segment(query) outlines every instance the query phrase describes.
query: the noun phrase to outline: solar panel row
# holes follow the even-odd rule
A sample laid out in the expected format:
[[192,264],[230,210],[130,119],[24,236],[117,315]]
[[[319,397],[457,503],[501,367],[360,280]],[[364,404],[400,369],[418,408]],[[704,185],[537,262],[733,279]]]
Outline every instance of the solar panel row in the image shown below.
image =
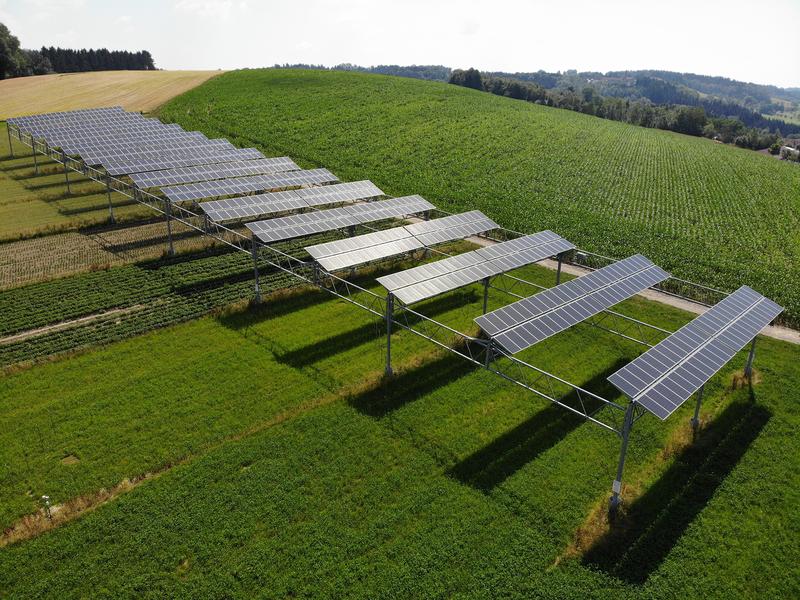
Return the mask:
[[418,195],[364,203],[321,211],[300,214],[245,224],[257,238],[265,242],[271,242],[305,236],[359,224],[406,216],[431,210],[435,207]]
[[264,158],[263,154],[253,148],[226,150],[193,148],[183,152],[179,151],[164,153],[160,156],[155,158],[133,158],[129,160],[109,160],[101,163],[111,175],[128,175],[136,173],[199,165],[213,164],[244,160]]
[[242,194],[251,192],[275,190],[283,188],[296,187],[307,185],[317,185],[338,182],[338,178],[326,169],[314,169],[275,175],[260,175],[222,180],[215,180],[178,186],[161,187],[161,191],[173,202],[178,202],[198,200],[203,198]]
[[574,245],[549,230],[452,257],[379,278],[379,282],[405,304],[409,304],[423,300],[541,260],[575,248]]
[[515,353],[531,346],[636,294],[669,277],[667,273],[641,255],[635,255],[591,273],[531,296],[475,319],[482,329],[510,353]]
[[279,157],[277,158],[267,158],[248,161],[238,161],[216,165],[196,166],[132,175],[132,179],[137,186],[142,189],[166,185],[171,185],[242,176],[301,170],[289,157]]
[[214,139],[209,139],[198,133],[186,133],[183,136],[131,141],[132,140],[123,140],[105,143],[82,143],[72,144],[78,154],[85,155],[96,155],[106,157],[122,157],[138,153],[158,152],[172,148],[179,148],[196,146],[234,148],[233,144],[222,138]]
[[432,234],[438,234],[433,244],[463,238],[497,228],[497,224],[478,210],[433,220],[321,244],[305,248],[327,271],[334,271],[401,254],[426,247],[425,239],[432,240]]
[[213,221],[219,222],[263,216],[316,206],[361,201],[383,196],[383,191],[369,181],[361,181],[327,185],[314,188],[306,188],[236,197],[224,200],[203,202],[200,207]]
[[780,306],[745,285],[735,292],[630,363],[609,377],[609,381],[633,400],[663,420],[675,411],[783,310]]

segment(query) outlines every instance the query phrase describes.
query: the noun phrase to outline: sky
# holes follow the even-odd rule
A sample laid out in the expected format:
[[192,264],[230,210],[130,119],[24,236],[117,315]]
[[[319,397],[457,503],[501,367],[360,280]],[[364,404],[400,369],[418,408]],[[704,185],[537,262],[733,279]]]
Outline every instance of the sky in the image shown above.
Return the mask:
[[449,67],[499,71],[532,71],[658,69],[704,74],[785,87],[800,87],[800,54],[795,37],[800,28],[800,0],[565,0],[541,1],[503,0],[343,0],[339,1],[307,0],[0,0],[0,18],[28,49],[51,45],[74,48],[105,47],[111,49],[150,50],[159,69],[230,69],[288,63],[336,64],[346,62],[367,66],[381,64],[442,64]]

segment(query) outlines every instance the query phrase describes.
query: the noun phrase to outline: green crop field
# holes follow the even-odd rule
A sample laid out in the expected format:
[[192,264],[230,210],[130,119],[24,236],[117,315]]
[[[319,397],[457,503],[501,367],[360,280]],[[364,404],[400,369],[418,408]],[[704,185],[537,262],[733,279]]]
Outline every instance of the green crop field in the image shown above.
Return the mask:
[[759,154],[697,138],[623,124],[443,84],[390,77],[338,72],[264,70],[233,72],[222,75],[169,102],[159,113],[163,118],[214,136],[224,136],[243,146],[256,145],[272,155],[290,154],[305,166],[326,166],[346,180],[371,179],[391,195],[420,194],[447,210],[480,209],[506,227],[529,232],[550,228],[586,249],[621,258],[640,251],[677,276],[730,290],[745,282],[784,305],[795,322],[800,318],[800,168]]

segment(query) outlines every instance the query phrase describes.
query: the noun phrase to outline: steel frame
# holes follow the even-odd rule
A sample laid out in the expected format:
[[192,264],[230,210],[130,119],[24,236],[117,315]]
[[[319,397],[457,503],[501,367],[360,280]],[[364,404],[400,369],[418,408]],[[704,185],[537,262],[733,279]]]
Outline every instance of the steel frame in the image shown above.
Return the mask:
[[[382,296],[323,269],[316,262],[301,260],[187,209],[166,199],[136,187],[100,169],[73,158],[41,141],[12,124],[7,125],[9,144],[13,158],[12,137],[32,149],[36,174],[39,170],[37,152],[64,166],[66,182],[69,190],[69,169],[107,187],[110,221],[115,222],[110,194],[115,191],[165,216],[168,235],[169,253],[173,253],[171,221],[175,220],[183,225],[230,247],[251,255],[253,260],[255,301],[260,302],[259,261],[280,270],[376,316],[386,322],[386,376],[391,376],[391,337],[394,329],[402,329],[420,337],[476,366],[484,368],[515,385],[619,436],[621,447],[617,476],[612,487],[610,510],[613,516],[620,503],[621,480],[630,433],[634,423],[647,412],[634,401],[622,406],[511,355],[489,340],[462,333],[397,301],[391,293]],[[630,341],[650,347],[672,332],[611,310],[606,310],[585,322]],[[516,291],[521,288],[546,288],[507,273],[483,280],[485,313],[490,288],[518,299],[527,296]],[[616,259],[576,249],[557,256],[556,284],[560,283],[562,263],[577,265],[592,270],[600,267],[589,264],[611,263]],[[725,292],[676,278],[672,278],[652,288],[700,304],[706,303],[680,294],[677,290],[693,288],[709,296],[728,296]],[[496,243],[525,234],[503,228],[500,232],[503,240],[485,234],[481,236]],[[754,352],[754,344],[745,370],[750,375]]]

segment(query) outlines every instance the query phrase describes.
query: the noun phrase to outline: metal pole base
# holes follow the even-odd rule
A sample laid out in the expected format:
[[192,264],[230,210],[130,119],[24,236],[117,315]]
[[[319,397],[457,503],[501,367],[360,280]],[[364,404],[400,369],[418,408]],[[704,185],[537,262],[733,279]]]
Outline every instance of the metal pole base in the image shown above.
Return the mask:
[[621,483],[619,480],[615,480],[612,487],[612,495],[609,502],[609,510],[608,514],[610,523],[613,522],[617,517],[621,503],[622,503],[620,494],[621,488]]

